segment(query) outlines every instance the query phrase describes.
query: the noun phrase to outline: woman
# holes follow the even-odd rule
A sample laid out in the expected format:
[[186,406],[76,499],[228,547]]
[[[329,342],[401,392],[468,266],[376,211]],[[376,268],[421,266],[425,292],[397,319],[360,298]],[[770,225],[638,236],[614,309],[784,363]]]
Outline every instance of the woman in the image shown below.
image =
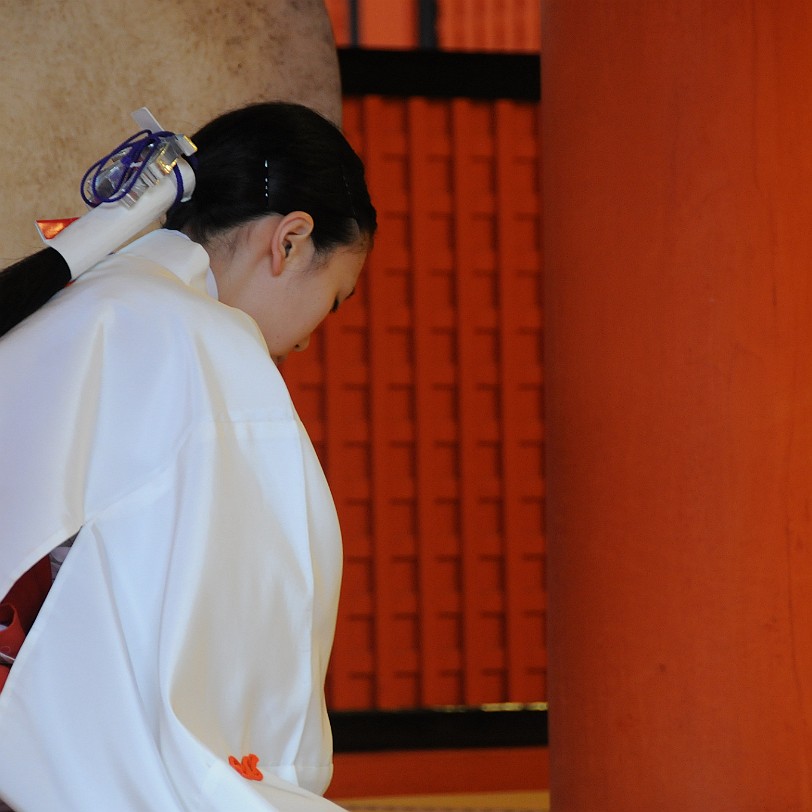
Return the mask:
[[274,363],[307,346],[312,330],[351,295],[377,226],[360,161],[336,128],[314,112],[296,105],[273,102],[222,115],[191,138],[198,147],[195,194],[170,212],[163,229],[150,233],[93,268],[0,340],[0,374],[4,382],[0,421],[6,432],[0,475],[3,526],[0,532],[0,593],[66,539],[76,537],[0,694],[0,797],[17,810],[301,810],[333,807],[319,796],[330,780],[331,744],[323,697],[323,681],[333,635],[340,568],[340,543],[334,509],[318,463]]

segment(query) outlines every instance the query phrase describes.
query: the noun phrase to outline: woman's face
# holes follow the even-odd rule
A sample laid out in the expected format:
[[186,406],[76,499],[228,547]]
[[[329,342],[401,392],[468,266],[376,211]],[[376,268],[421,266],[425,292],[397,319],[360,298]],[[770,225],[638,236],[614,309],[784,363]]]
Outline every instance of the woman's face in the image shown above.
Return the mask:
[[330,312],[336,311],[346,299],[353,295],[358,278],[367,255],[367,250],[362,246],[340,247],[321,257],[313,251],[311,244],[309,260],[292,265],[280,274],[274,295],[254,317],[265,339],[274,362],[280,364],[291,351],[301,351],[307,348],[312,333]]
[[285,216],[271,215],[241,227],[237,239],[206,245],[217,284],[219,301],[243,311],[253,318],[261,331],[273,360],[278,364],[293,350],[303,350],[308,346],[311,334],[330,312],[336,310],[353,292],[368,251],[368,242],[360,237],[355,244],[337,248],[325,254],[316,254],[311,236],[314,220],[304,212],[293,212]]

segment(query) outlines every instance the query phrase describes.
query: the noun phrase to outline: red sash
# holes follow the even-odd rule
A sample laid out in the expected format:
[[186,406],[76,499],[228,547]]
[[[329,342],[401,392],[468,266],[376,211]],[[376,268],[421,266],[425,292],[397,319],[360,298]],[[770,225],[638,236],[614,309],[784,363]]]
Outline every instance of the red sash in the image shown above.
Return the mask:
[[[20,577],[0,603],[0,622],[8,627],[0,631],[0,652],[10,657],[16,657],[24,641],[26,635],[31,628],[51,586],[52,581],[49,557],[46,556]],[[0,660],[0,690],[2,690],[9,673],[10,665]]]

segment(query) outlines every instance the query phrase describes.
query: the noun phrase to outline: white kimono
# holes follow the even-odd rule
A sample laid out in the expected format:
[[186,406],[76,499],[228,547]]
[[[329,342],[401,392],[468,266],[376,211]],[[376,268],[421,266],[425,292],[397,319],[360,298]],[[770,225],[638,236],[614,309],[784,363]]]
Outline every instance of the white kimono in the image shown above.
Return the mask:
[[323,698],[323,683],[333,636],[341,566],[340,539],[334,507],[320,465],[254,321],[207,294],[208,257],[203,249],[178,233],[157,230],[92,269],[0,341],[0,596],[34,563],[74,533],[80,532],[0,695],[0,796],[17,812],[337,810],[321,796],[331,777],[331,738]]

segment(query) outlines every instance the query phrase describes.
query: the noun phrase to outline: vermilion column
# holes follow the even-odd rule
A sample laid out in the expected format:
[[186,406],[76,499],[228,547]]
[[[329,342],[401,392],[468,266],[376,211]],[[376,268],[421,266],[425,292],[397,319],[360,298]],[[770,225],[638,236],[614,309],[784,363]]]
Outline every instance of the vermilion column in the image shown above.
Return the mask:
[[812,7],[806,0],[614,0],[582,2],[551,0],[544,5],[543,76],[546,312],[551,786],[553,812],[789,812],[812,809]]

